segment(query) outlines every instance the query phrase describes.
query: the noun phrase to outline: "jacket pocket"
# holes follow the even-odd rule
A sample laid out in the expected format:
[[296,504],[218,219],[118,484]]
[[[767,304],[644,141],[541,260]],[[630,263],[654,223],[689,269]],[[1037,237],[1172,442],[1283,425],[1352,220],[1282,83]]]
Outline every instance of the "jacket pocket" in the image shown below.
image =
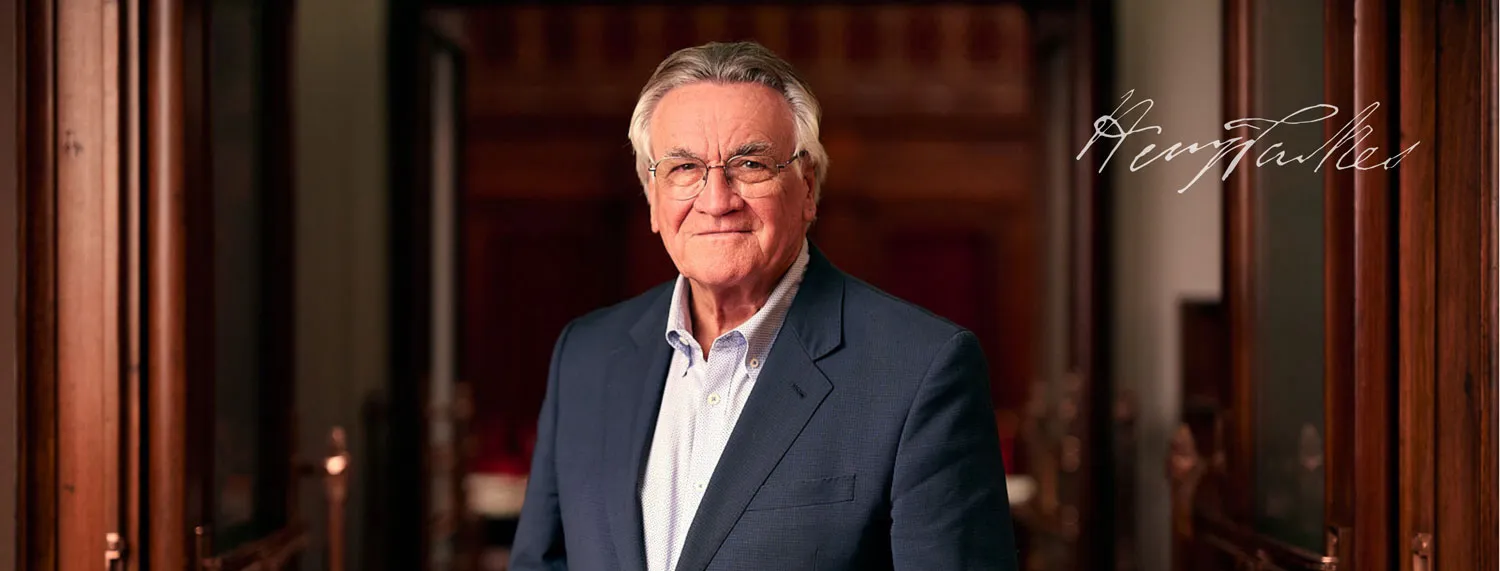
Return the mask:
[[847,502],[854,500],[855,475],[851,474],[837,477],[791,481],[764,485],[760,488],[747,507],[747,511],[776,509]]

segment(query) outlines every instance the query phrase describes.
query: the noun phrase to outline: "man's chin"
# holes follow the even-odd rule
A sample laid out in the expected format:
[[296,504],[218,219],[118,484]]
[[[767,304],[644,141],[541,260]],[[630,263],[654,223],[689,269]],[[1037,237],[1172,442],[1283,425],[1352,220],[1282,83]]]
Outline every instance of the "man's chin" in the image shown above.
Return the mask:
[[691,237],[696,241],[713,243],[730,242],[737,242],[754,238],[754,233],[749,231],[741,232],[723,232],[703,234],[696,234]]
[[723,288],[730,288],[747,282],[755,273],[749,265],[735,264],[723,259],[707,260],[702,264],[694,266],[693,272],[685,274],[697,285],[716,289]]

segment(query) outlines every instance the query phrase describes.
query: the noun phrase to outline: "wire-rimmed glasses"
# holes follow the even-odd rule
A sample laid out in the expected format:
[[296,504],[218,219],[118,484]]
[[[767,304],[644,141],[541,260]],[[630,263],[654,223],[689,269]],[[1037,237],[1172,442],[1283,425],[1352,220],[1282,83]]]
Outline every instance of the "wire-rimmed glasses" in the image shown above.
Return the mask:
[[762,155],[739,155],[730,158],[721,165],[709,165],[700,159],[689,157],[666,157],[655,162],[648,169],[673,199],[688,200],[695,198],[706,186],[708,174],[714,168],[723,169],[726,177],[734,183],[733,188],[743,197],[749,199],[766,197],[778,191],[777,185],[762,184],[773,179],[796,160],[804,155],[806,151],[798,151],[787,162],[777,163],[773,157]]

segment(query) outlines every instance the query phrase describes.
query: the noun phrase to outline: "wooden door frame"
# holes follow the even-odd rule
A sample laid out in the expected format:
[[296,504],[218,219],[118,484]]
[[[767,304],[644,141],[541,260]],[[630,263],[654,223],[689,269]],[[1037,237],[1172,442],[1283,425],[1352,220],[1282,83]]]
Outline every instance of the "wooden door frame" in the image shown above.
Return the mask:
[[[1123,403],[1113,380],[1113,284],[1114,189],[1104,168],[1107,155],[1092,152],[1087,160],[1073,160],[1068,220],[1070,281],[1067,366],[1077,378],[1076,397],[1084,405],[1073,430],[1085,451],[1077,469],[1081,489],[1078,501],[1082,521],[1077,548],[1082,555],[1076,569],[1103,569],[1117,567],[1119,558],[1134,558],[1135,552],[1121,549],[1138,543],[1121,541],[1122,531],[1134,528],[1134,492],[1120,493],[1116,483],[1135,460],[1116,456],[1119,443],[1133,441],[1134,435],[1120,433],[1121,425],[1132,426],[1134,419],[1116,414],[1121,408],[1132,409],[1131,403]],[[1069,11],[1074,22],[1068,42],[1075,53],[1073,91],[1069,96],[1072,124],[1070,149],[1080,149],[1094,134],[1093,120],[1108,113],[1114,104],[1114,3],[1103,0],[1082,0],[1058,9]]]
[[[190,318],[211,323],[203,295],[186,296],[189,273],[212,270],[188,268],[188,249],[205,247],[205,225],[190,222],[189,209],[205,209],[207,163],[205,3],[198,0],[130,0],[102,3],[17,0],[19,100],[17,110],[19,205],[19,470],[15,564],[24,570],[93,565],[106,554],[105,530],[121,534],[125,569],[186,568],[194,549],[193,522],[201,522],[211,495],[198,482],[212,445],[211,432],[191,434],[189,404],[211,403],[211,392],[188,384],[190,362],[187,334]],[[290,110],[284,98],[269,102],[268,115],[281,120],[264,145],[274,152],[269,184],[290,184]],[[287,214],[267,226],[277,232],[267,255],[283,262],[290,258],[290,190],[271,199],[268,207]],[[284,90],[290,81],[288,44],[279,46],[269,83]],[[290,374],[291,340],[278,343],[272,368]],[[282,272],[271,294],[289,300],[292,278]],[[290,22],[289,1],[272,0],[278,21]],[[290,324],[290,310],[272,318]],[[283,462],[291,478],[290,457]]]
[[[1272,562],[1286,566],[1316,565],[1322,557],[1333,557],[1341,570],[1410,571],[1416,534],[1445,530],[1431,541],[1430,564],[1446,569],[1493,569],[1498,554],[1480,547],[1497,534],[1496,425],[1496,269],[1497,237],[1496,118],[1495,2],[1387,0],[1325,0],[1325,98],[1347,117],[1371,104],[1381,104],[1362,124],[1372,127],[1371,145],[1387,157],[1420,142],[1421,146],[1393,170],[1330,169],[1325,172],[1325,521],[1329,537],[1323,554],[1301,553],[1253,531],[1255,382],[1254,303],[1255,242],[1253,168],[1242,167],[1230,175],[1225,210],[1225,289],[1230,312],[1232,409],[1227,460],[1233,466],[1220,519],[1199,516],[1200,534],[1213,536],[1247,555],[1266,550]],[[1226,0],[1225,120],[1254,116],[1254,0]],[[1346,119],[1324,125],[1331,141]]]
[[[431,63],[436,52],[448,53],[456,60],[454,98],[462,110],[465,54],[461,42],[430,20],[426,5],[416,0],[397,0],[390,3],[388,115],[390,119],[390,245],[391,377],[388,409],[382,412],[387,423],[382,483],[372,494],[381,496],[383,535],[388,538],[421,538],[414,542],[374,540],[369,548],[386,550],[368,557],[373,565],[383,565],[385,570],[426,567],[431,548],[428,525],[430,480],[434,455],[430,447],[429,420],[434,413],[456,417],[462,405],[441,412],[430,407],[431,335],[434,317],[432,284],[434,191],[432,181]],[[461,304],[463,235],[461,217],[455,216],[452,240],[456,267],[454,301]],[[455,214],[462,212],[463,165],[463,121],[457,126]],[[456,312],[455,377],[462,383],[462,311]],[[466,518],[459,517],[460,543],[477,548],[477,532]],[[461,464],[471,446],[468,434],[454,433],[454,460]],[[455,505],[458,514],[467,513],[467,505]],[[477,558],[458,563],[474,568]]]

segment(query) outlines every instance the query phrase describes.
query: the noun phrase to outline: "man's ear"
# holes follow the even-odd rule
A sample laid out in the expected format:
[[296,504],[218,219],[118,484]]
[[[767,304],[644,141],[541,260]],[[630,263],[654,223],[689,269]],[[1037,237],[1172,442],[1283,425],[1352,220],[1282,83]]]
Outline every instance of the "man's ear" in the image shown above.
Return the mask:
[[655,215],[656,209],[656,204],[654,196],[649,185],[643,185],[645,195],[648,202],[648,216],[652,233],[659,234],[659,226]]
[[807,189],[804,204],[803,215],[805,223],[810,223],[816,219],[817,207],[816,195],[817,195],[815,179],[810,176],[805,179],[805,188]]

